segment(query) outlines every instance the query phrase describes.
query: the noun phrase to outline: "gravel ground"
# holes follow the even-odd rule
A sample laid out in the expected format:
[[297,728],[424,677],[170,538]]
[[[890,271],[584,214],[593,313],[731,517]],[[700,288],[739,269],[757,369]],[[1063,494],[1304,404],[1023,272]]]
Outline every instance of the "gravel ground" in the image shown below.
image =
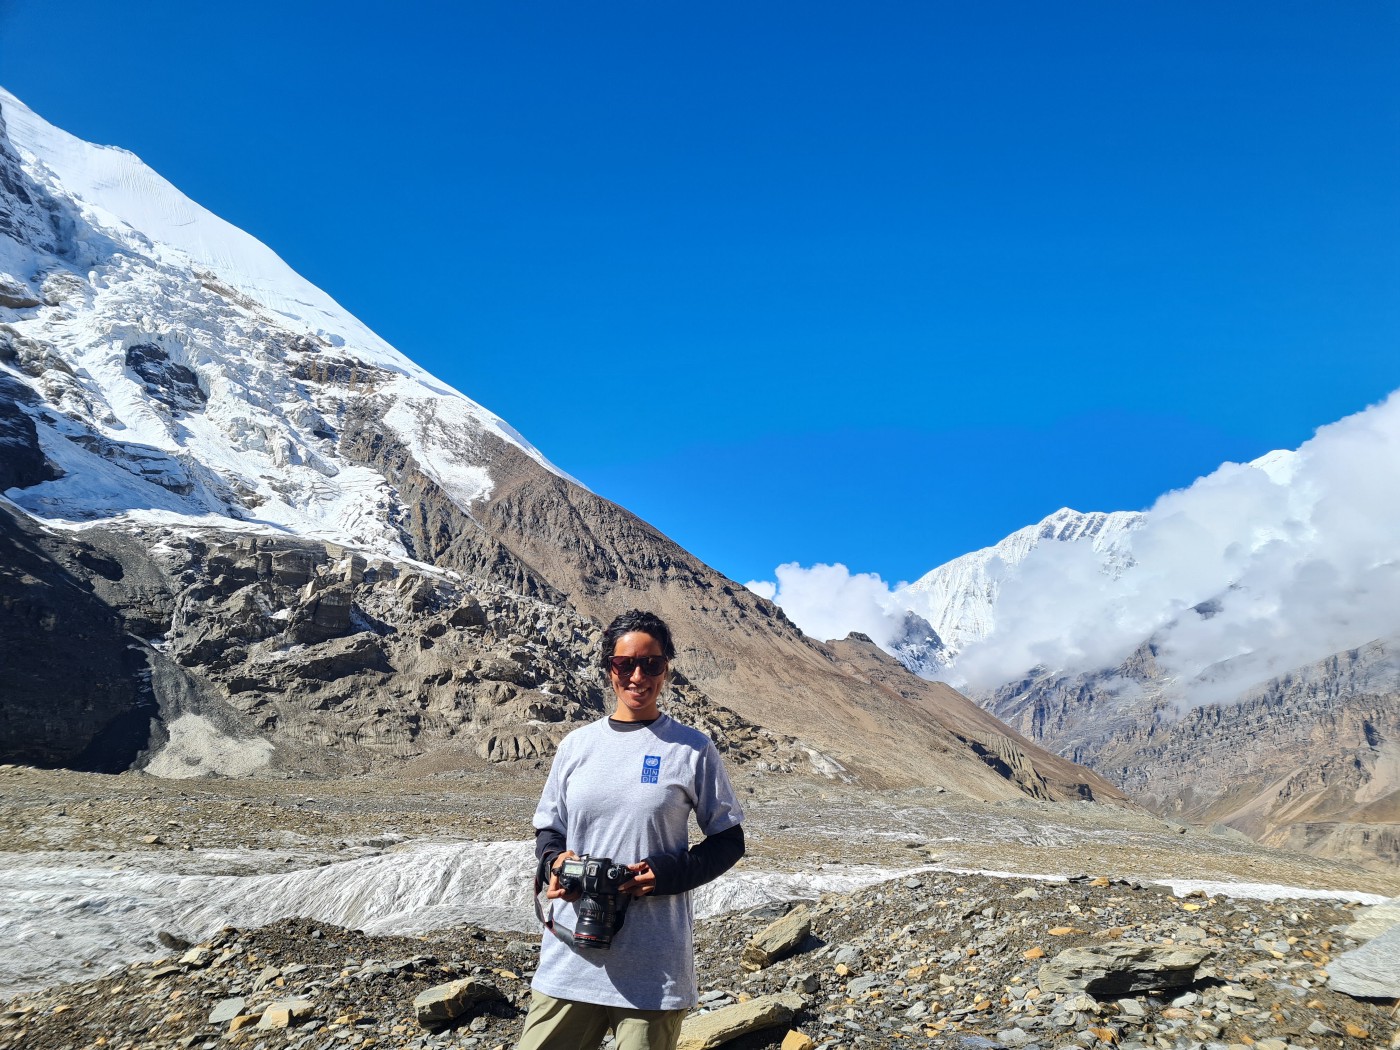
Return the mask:
[[[1141,881],[1168,877],[1400,895],[1400,877],[1267,850],[1232,835],[1178,828],[1140,813],[1091,805],[982,804],[930,792],[874,794],[826,782],[742,776],[751,870],[797,871],[859,864],[922,872],[808,903],[812,929],[795,953],[753,974],[737,964],[743,945],[791,905],[704,919],[697,928],[703,1011],[715,1011],[772,993],[799,994],[804,1004],[788,1021],[725,1044],[733,1050],[804,1046],[794,1029],[825,1050],[912,1045],[982,1047],[1338,1048],[1398,1045],[1392,1004],[1351,999],[1327,988],[1327,964],[1356,943],[1343,933],[1356,907],[1335,901],[1251,900],[1212,891],[1184,899]],[[535,951],[534,938],[462,926],[419,937],[375,937],[306,920],[291,919],[253,930],[225,930],[199,947],[172,943],[168,960],[139,963],[96,980],[28,993],[0,1006],[0,1050],[213,1048],[510,1047],[518,1031]],[[59,852],[80,862],[161,871],[287,870],[375,852],[407,838],[525,839],[545,768],[415,779],[330,781],[160,780],[137,773],[108,777],[0,766],[0,847],[13,855]],[[1129,942],[1203,948],[1210,958],[1189,985],[1108,996],[1040,991],[1041,967],[1067,948]],[[414,1015],[414,996],[445,982],[473,979],[486,997],[446,1028],[425,1028]],[[243,1017],[267,1020],[269,1005],[296,999],[306,1003],[290,1028],[234,1027],[232,1000]],[[930,866],[1076,878],[1056,881],[926,870]],[[217,850],[259,851],[219,860]]]

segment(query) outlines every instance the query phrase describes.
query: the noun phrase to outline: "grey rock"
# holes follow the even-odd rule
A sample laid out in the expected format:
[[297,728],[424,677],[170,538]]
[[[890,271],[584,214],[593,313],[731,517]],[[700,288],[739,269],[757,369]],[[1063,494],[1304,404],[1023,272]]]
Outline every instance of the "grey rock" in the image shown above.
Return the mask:
[[239,996],[223,999],[213,1007],[208,1017],[208,1023],[213,1024],[221,1024],[226,1023],[243,1013],[247,1003],[247,998]]
[[843,946],[835,955],[834,962],[839,965],[844,965],[853,971],[858,970],[861,964],[862,956],[860,950],[852,946]]
[[1400,998],[1400,926],[1393,926],[1385,932],[1365,944],[1334,959],[1328,966],[1329,986],[1335,990],[1356,998],[1371,998],[1394,999]]
[[847,986],[848,995],[856,996],[861,995],[883,985],[886,980],[883,975],[873,974],[852,979]]
[[160,931],[157,935],[157,939],[163,946],[175,951],[184,952],[192,947],[192,942],[167,931]]
[[1006,1047],[1015,1048],[1023,1048],[1034,1042],[1034,1036],[1018,1028],[1013,1028],[997,1032],[996,1037],[997,1041]]
[[1361,909],[1356,914],[1355,920],[1342,931],[1344,936],[1363,942],[1371,940],[1400,923],[1400,900],[1393,900]]
[[436,1027],[452,1022],[466,1013],[474,1004],[501,998],[501,992],[492,984],[472,978],[466,978],[445,984],[432,987],[418,994],[413,1001],[413,1008],[419,1024],[425,1027]]
[[1067,949],[1039,968],[1039,983],[1043,990],[1053,992],[1087,991],[1096,994],[1123,994],[1129,992],[1186,986],[1196,982],[1198,969],[1211,953],[1201,948],[1165,947],[1139,942],[1119,942],[1112,944]]
[[257,1028],[262,1029],[278,1029],[289,1028],[312,1017],[315,1011],[315,1003],[309,1000],[297,998],[272,1002],[264,1009]]
[[795,993],[783,993],[776,995],[762,996],[706,1014],[690,1015],[683,1023],[677,1050],[710,1050],[747,1034],[789,1022],[795,1013],[803,1008],[806,999]]
[[810,995],[815,993],[820,987],[820,979],[815,973],[800,973],[792,976],[787,983],[786,990],[799,992]]
[[752,972],[766,967],[796,950],[811,933],[812,919],[810,909],[805,905],[799,905],[783,917],[777,920],[754,936],[745,947],[739,963],[744,969]]

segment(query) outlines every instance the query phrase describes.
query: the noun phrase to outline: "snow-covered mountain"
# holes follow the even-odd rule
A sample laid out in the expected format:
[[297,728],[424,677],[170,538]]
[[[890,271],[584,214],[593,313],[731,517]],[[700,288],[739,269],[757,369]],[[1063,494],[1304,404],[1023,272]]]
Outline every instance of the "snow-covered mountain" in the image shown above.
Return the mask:
[[607,689],[592,661],[599,623],[630,607],[649,606],[670,620],[683,647],[668,704],[716,737],[736,762],[769,774],[798,770],[892,784],[935,784],[979,797],[1122,798],[1103,780],[1027,743],[948,687],[914,678],[882,654],[853,648],[848,659],[805,637],[776,607],[727,580],[645,523],[568,478],[501,419],[416,366],[252,238],[205,211],[127,152],[77,141],[0,92],[0,611],[0,635],[20,642],[0,649],[0,760],[107,770],[140,767],[162,775],[429,770],[545,758],[565,731],[604,710]]
[[[557,473],[511,426],[412,363],[253,238],[199,207],[125,150],[88,144],[50,126],[10,95],[0,92],[5,196],[12,207],[0,245],[0,295],[20,308],[7,320],[7,344],[21,381],[61,413],[30,412],[45,456],[62,474],[10,494],[19,507],[48,520],[207,518],[312,536],[388,556],[407,553],[384,511],[391,501],[383,476],[339,454],[343,391],[372,392],[391,406],[380,421],[464,511],[491,492],[495,480],[480,448],[482,433],[501,438]],[[67,368],[44,368],[55,357]]]
[[1116,575],[1131,562],[1125,538],[1145,520],[1142,514],[1133,512],[1082,513],[1064,507],[1036,524],[1023,528],[992,546],[959,557],[936,568],[898,592],[899,599],[911,611],[928,621],[946,645],[945,666],[950,665],[960,652],[991,634],[995,625],[995,613],[1004,580],[1043,543],[1085,544],[1108,573]]
[[1168,493],[1144,513],[1082,514],[1064,510],[981,551],[953,560],[895,594],[907,607],[932,623],[955,657],[938,675],[984,693],[1037,668],[1063,674],[1086,673],[1116,664],[1150,640],[1158,650],[1157,663],[1173,682],[1177,707],[1226,701],[1293,668],[1389,635],[1400,623],[1400,532],[1393,524],[1400,478],[1400,395],[1325,428],[1295,452],[1277,451],[1248,464],[1226,464],[1188,488]]

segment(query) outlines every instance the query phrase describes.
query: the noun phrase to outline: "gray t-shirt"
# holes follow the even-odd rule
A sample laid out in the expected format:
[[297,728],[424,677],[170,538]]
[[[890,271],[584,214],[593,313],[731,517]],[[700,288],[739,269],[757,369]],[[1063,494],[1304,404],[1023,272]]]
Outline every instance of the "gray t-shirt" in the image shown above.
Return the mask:
[[[647,726],[616,728],[606,718],[571,732],[560,744],[533,820],[536,829],[555,828],[573,852],[630,864],[660,853],[683,854],[688,850],[688,824],[692,811],[702,835],[715,835],[739,824],[744,816],[717,750],[706,735],[663,715]],[[649,895],[632,901],[610,949],[572,948],[546,930],[532,987],[556,998],[639,1009],[686,1009],[697,1003],[690,893],[665,896]],[[553,900],[555,920],[574,930],[577,920],[574,904]]]

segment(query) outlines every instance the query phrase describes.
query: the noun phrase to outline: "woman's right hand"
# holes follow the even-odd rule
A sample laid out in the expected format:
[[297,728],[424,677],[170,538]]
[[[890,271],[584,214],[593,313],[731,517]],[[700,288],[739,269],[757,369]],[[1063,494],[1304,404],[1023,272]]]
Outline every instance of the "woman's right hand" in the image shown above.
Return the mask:
[[566,860],[575,858],[579,855],[571,850],[567,850],[555,857],[551,870],[549,885],[546,894],[547,899],[562,899],[568,902],[577,901],[581,896],[581,891],[566,892],[559,884],[562,863]]

